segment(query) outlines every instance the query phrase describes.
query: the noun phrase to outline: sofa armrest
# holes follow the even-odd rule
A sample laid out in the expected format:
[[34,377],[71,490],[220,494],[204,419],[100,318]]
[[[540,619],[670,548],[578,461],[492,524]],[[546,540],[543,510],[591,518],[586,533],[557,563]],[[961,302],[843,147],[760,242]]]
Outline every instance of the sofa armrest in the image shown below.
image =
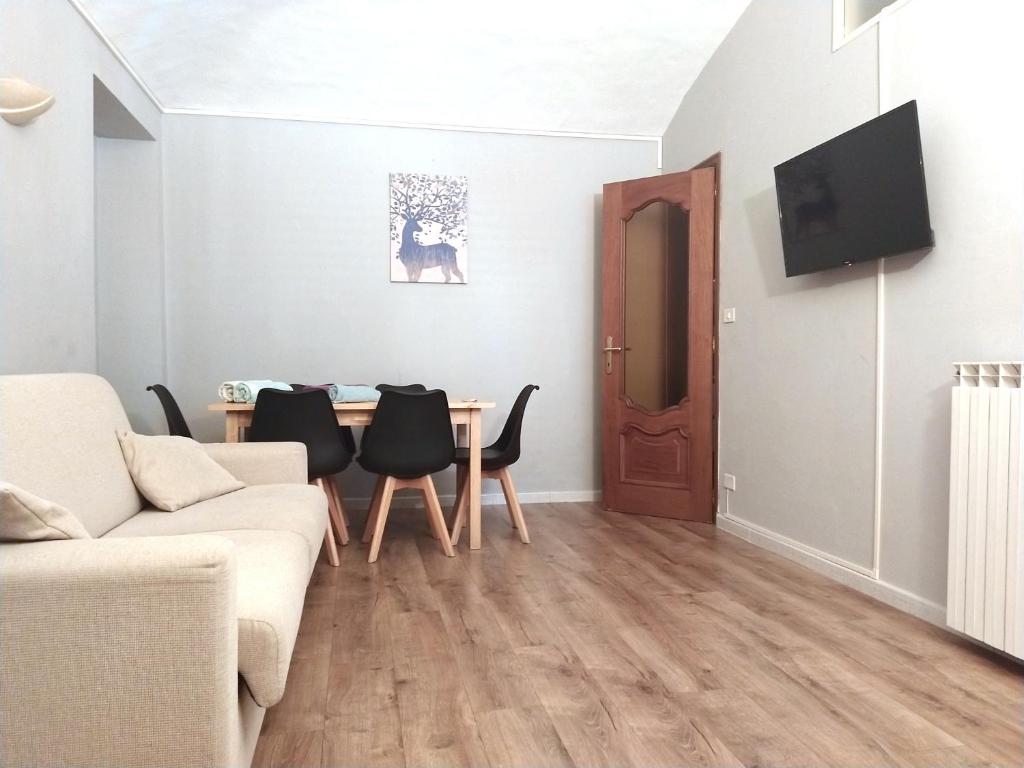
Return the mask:
[[291,442],[269,443],[215,443],[202,445],[208,455],[238,479],[249,485],[292,483],[306,484],[308,480],[307,454],[305,444]]
[[146,766],[225,765],[235,761],[238,696],[236,573],[234,545],[223,537],[200,535],[59,541],[0,545],[0,749],[5,765]]

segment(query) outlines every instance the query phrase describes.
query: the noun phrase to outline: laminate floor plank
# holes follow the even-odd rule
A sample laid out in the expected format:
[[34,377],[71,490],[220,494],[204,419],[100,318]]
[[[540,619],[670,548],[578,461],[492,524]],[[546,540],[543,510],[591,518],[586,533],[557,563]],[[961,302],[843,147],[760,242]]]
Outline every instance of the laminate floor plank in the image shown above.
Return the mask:
[[419,510],[398,509],[389,520],[378,563],[366,563],[366,546],[356,540],[340,550],[340,567],[318,562],[310,582],[284,699],[268,711],[254,761],[257,766],[377,767],[488,766],[535,768],[657,768],[670,766],[972,768],[1024,766],[1024,667],[710,526],[606,512],[592,504],[529,504],[524,510],[533,543],[524,546],[502,507],[483,508],[483,549],[457,548],[457,558],[445,558]]
[[574,768],[575,764],[565,747],[546,710],[541,705],[533,708],[496,709],[477,716],[481,737],[487,753],[489,764],[495,768],[515,768],[519,766],[530,766],[534,768]]
[[321,730],[311,732],[287,732],[267,734],[261,734],[253,759],[253,768],[318,768],[322,765],[324,735]]

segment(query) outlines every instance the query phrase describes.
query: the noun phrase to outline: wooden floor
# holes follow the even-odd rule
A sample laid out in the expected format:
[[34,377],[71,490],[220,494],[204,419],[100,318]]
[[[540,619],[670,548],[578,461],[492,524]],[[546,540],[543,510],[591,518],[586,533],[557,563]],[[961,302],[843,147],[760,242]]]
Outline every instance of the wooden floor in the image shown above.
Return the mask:
[[267,714],[255,761],[258,766],[698,766],[1024,766],[1024,670],[999,657],[712,527],[606,513],[588,503],[526,506],[532,545],[521,544],[501,508],[484,509],[484,549],[445,559],[419,510],[395,510],[378,564],[370,566],[358,535],[341,552],[341,568],[319,564],[310,588],[284,700]]

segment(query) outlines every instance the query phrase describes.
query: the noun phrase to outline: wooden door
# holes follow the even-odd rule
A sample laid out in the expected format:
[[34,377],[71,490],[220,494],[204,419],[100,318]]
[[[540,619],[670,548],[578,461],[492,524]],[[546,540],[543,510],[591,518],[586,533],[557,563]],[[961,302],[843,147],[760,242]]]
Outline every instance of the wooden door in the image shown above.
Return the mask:
[[603,504],[605,509],[712,523],[714,490],[715,169],[701,168],[690,171],[604,185],[601,355],[603,466]]

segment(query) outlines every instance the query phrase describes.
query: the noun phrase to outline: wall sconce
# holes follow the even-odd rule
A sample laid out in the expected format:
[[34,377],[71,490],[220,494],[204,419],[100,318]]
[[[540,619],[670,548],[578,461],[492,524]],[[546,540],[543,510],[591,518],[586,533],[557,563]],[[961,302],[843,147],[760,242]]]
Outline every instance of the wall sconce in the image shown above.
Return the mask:
[[55,97],[39,87],[15,78],[0,78],[0,117],[14,125],[24,125],[34,118],[48,110],[55,102]]

